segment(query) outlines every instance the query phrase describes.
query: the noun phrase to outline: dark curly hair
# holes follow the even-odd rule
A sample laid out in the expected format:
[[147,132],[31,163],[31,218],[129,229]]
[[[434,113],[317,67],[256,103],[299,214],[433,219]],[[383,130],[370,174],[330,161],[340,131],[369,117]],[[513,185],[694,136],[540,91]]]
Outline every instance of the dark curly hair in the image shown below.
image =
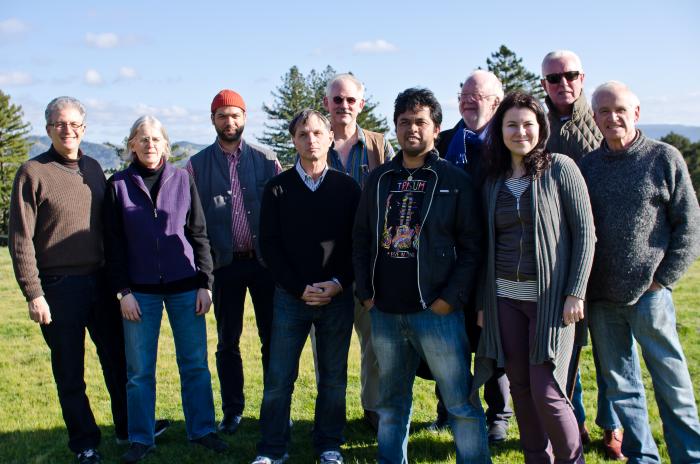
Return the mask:
[[435,126],[440,126],[442,119],[442,111],[441,106],[434,94],[430,90],[423,88],[409,88],[399,94],[395,100],[394,109],[394,114],[393,118],[395,126],[400,115],[409,110],[415,110],[421,107],[428,107],[431,119]]
[[489,129],[486,139],[486,172],[489,177],[497,178],[503,175],[507,176],[512,173],[512,164],[510,151],[506,146],[503,139],[502,125],[505,114],[510,108],[528,108],[535,114],[539,129],[539,135],[537,145],[524,157],[524,165],[527,175],[537,177],[551,165],[551,154],[545,149],[550,131],[546,115],[541,105],[536,98],[529,94],[521,91],[514,91],[507,95],[499,106],[489,125]]

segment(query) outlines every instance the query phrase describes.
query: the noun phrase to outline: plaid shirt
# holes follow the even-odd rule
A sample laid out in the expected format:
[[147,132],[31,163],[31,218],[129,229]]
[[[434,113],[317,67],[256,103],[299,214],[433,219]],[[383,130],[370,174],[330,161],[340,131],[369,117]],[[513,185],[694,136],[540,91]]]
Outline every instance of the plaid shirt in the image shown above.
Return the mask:
[[[369,163],[365,136],[363,130],[358,126],[358,141],[351,149],[348,158],[347,167],[343,166],[339,153],[331,146],[328,153],[328,164],[334,169],[347,174],[354,178],[363,188],[369,172]],[[384,137],[384,144],[385,162],[390,160],[394,156],[394,152],[386,137]]]

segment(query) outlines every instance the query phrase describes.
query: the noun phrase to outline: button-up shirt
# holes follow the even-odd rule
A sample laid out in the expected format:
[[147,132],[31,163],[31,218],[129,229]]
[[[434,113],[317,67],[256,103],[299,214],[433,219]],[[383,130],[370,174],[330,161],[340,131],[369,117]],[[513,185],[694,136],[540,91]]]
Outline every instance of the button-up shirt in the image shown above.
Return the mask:
[[295,165],[296,170],[300,176],[305,185],[312,191],[316,191],[321,184],[328,170],[328,165],[326,164],[323,171],[317,180],[314,180],[303,168],[299,160],[298,159]]
[[[358,141],[352,147],[348,156],[347,165],[344,167],[339,154],[332,145],[328,154],[328,164],[334,169],[347,174],[352,177],[363,187],[370,170],[365,136],[363,130],[357,125]],[[386,137],[384,137],[384,144],[385,160],[389,160],[394,156],[394,152]]]

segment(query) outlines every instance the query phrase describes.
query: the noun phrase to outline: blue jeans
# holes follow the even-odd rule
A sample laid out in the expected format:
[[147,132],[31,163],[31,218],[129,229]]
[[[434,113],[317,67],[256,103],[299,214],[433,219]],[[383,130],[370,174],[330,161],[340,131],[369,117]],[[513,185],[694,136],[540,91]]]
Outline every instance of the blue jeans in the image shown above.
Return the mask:
[[318,359],[318,394],[316,400],[313,434],[313,444],[317,453],[330,450],[339,451],[346,419],[347,360],[354,318],[353,310],[354,300],[351,292],[345,292],[337,296],[327,305],[320,307],[311,306],[278,287],[275,291],[269,367],[265,381],[264,392],[260,415],[261,439],[257,446],[258,454],[278,459],[286,453],[288,440],[290,435],[289,424],[291,397],[298,373],[299,359],[312,325],[315,329]]
[[176,358],[180,377],[182,401],[185,419],[187,436],[191,440],[196,439],[215,431],[215,418],[211,380],[207,359],[206,317],[195,315],[196,290],[174,294],[157,294],[133,293],[141,309],[141,322],[123,320],[128,381],[127,388],[129,441],[150,445],[154,443],[156,384],[155,374],[158,342],[164,303],[173,333],[176,351]]
[[591,303],[589,329],[599,357],[601,371],[607,385],[607,398],[611,401],[625,431],[621,450],[629,459],[628,463],[660,463],[658,450],[650,431],[645,393],[636,346],[638,342],[647,367],[650,373],[669,454],[672,463],[700,462],[700,426],[693,388],[686,361],[676,330],[675,310],[670,290],[664,289],[645,293],[634,306],[623,306],[602,302]]
[[[606,395],[607,387],[599,368],[599,363],[595,349],[593,349],[593,356],[595,368],[597,389],[598,388],[596,424],[604,430],[613,430],[621,428],[619,420],[613,409],[611,402],[607,400]],[[580,369],[577,372],[572,401],[575,416],[579,425],[583,424],[586,420],[586,416],[585,407],[583,403],[583,393],[580,373]]]
[[428,310],[410,314],[393,314],[381,312],[375,307],[370,310],[372,322],[372,340],[379,366],[379,400],[378,463],[408,463],[407,447],[412,406],[412,388],[420,358],[424,358],[435,379],[449,414],[449,421],[456,445],[457,463],[490,463],[484,412],[470,403],[468,399],[472,383],[470,368],[470,352],[464,324],[464,312],[455,311],[445,316],[438,315]]

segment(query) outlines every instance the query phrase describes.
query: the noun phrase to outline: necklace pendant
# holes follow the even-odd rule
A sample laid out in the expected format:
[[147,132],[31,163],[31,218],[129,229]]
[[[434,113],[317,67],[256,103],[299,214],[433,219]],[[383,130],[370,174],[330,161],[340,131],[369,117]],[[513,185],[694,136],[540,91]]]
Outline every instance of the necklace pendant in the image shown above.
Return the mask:
[[408,179],[406,180],[411,181],[413,180],[412,175],[413,174],[409,174]]

